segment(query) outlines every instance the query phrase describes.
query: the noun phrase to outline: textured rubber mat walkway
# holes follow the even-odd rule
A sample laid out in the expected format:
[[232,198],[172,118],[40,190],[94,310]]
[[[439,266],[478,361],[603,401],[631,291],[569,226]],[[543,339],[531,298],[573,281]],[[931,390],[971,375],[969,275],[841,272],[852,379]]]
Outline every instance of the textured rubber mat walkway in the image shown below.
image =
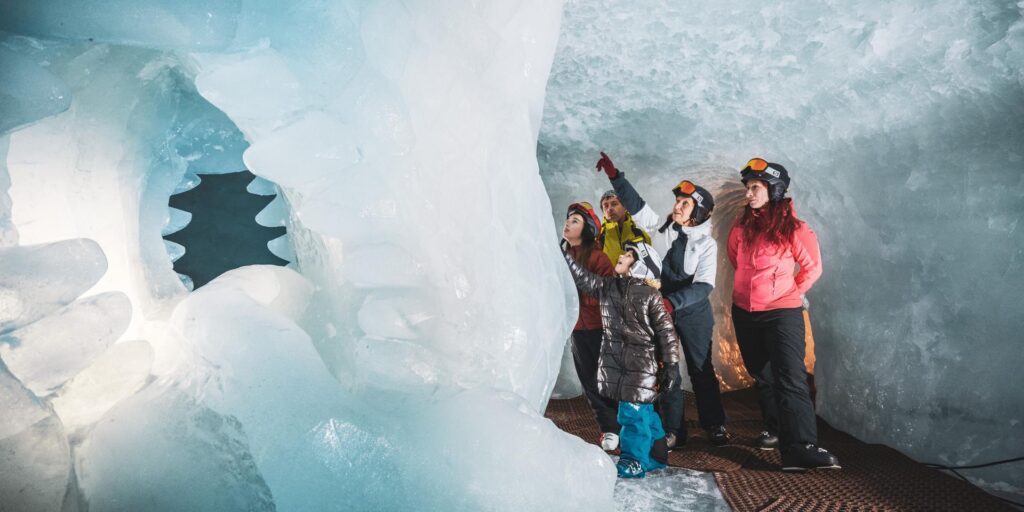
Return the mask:
[[[917,463],[893,449],[882,445],[864,443],[818,420],[819,442],[840,458],[843,470],[821,470],[804,473],[782,473],[778,451],[766,451],[753,448],[752,443],[760,429],[759,414],[752,389],[724,394],[723,399],[729,419],[728,429],[735,436],[730,446],[718,448],[709,445],[695,421],[686,421],[690,435],[686,447],[671,453],[670,465],[704,471],[712,471],[726,501],[736,511],[801,511],[814,512],[859,511],[1013,511],[1009,506],[967,483]],[[594,444],[598,443],[599,431],[588,403],[582,397],[569,400],[551,400],[545,415],[560,428]],[[688,393],[686,408],[688,416],[696,410],[692,395]]]
[[[745,461],[750,455],[749,451],[737,446],[713,447],[702,438],[690,437],[685,448],[670,452],[669,465],[704,471],[734,471],[740,469]],[[567,400],[551,400],[545,414],[551,420],[561,429],[577,436],[589,443],[599,444],[600,431],[589,405],[583,397]],[[692,398],[688,397],[687,407],[693,407]],[[691,425],[690,430],[695,430]]]

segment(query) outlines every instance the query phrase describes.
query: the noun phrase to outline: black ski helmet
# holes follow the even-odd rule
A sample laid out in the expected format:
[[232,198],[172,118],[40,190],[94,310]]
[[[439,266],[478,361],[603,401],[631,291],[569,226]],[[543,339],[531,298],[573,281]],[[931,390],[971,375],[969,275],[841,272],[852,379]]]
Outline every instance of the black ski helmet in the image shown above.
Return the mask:
[[694,202],[694,208],[691,213],[690,218],[696,226],[701,224],[709,218],[714,208],[714,199],[710,192],[703,188],[687,180],[683,180],[677,186],[672,189],[675,196],[691,197]]
[[752,179],[764,181],[769,184],[769,198],[772,203],[778,203],[783,199],[790,183],[790,178],[787,170],[780,164],[769,162],[761,158],[757,157],[748,161],[746,166],[740,171],[741,175],[741,180],[745,186],[747,182]]

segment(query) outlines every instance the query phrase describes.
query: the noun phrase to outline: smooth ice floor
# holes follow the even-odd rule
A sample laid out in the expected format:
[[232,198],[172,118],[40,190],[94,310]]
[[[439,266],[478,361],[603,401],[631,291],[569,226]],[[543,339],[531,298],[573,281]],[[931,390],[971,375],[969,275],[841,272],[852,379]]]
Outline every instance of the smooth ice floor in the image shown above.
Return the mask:
[[615,487],[614,496],[618,512],[638,512],[715,511],[728,512],[730,509],[719,490],[712,474],[685,469],[672,467],[652,472],[642,479],[618,479]]

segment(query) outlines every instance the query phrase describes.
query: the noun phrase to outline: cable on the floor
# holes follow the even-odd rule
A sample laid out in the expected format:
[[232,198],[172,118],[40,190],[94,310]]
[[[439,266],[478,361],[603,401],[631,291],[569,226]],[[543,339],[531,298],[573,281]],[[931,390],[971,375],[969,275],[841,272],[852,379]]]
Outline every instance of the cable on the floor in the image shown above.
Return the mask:
[[938,469],[947,469],[951,470],[956,469],[972,469],[988,467],[1020,461],[1024,461],[1024,456],[1009,459],[973,465],[968,465],[950,466],[933,463],[922,463],[926,466]]
[[[985,492],[986,490],[979,487],[957,471],[957,470],[982,468],[1022,461],[1024,461],[1024,457],[1016,457],[1014,458],[973,465],[950,466],[932,463],[922,463],[927,467],[934,469],[944,470],[948,470],[961,479],[971,485],[976,487]],[[989,493],[991,495],[997,499],[1004,502],[1019,508],[1024,509],[1024,503],[1018,502]]]

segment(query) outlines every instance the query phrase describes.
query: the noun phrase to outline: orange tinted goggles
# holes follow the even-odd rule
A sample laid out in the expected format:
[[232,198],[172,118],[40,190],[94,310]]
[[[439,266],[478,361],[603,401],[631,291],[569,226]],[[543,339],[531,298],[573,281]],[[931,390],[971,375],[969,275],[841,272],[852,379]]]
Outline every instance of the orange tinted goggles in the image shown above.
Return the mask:
[[696,190],[696,186],[691,182],[687,180],[683,180],[672,190],[681,194],[688,195],[692,195]]
[[755,158],[748,161],[745,168],[741,172],[749,170],[756,172],[764,172],[768,167],[768,163],[766,160],[759,158]]

